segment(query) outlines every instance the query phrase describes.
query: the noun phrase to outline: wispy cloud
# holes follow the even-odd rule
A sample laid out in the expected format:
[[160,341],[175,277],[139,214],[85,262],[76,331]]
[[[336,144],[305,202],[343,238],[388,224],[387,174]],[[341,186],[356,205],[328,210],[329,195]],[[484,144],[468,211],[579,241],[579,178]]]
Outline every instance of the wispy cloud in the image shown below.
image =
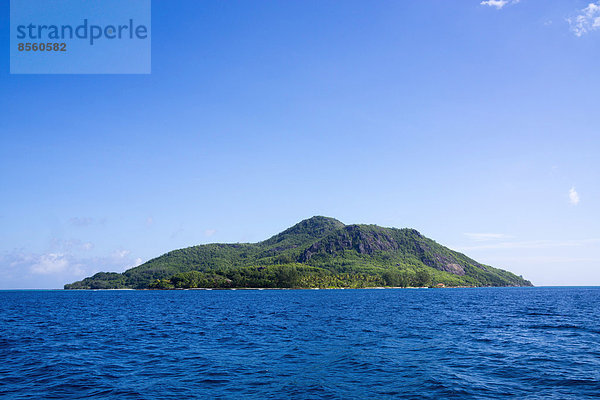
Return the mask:
[[580,201],[580,198],[578,193],[573,186],[569,191],[569,200],[572,205],[578,205]]
[[181,235],[185,232],[184,228],[181,226],[179,228],[172,233],[171,232],[170,238],[173,239],[174,239]]
[[505,6],[511,4],[516,4],[520,2],[520,0],[484,0],[486,1],[481,1],[481,5],[487,6],[494,7],[499,10],[503,8]]
[[6,280],[15,279],[19,281],[40,275],[53,277],[57,276],[66,277],[77,276],[85,272],[81,269],[81,264],[76,262],[71,255],[61,252],[50,252],[42,254],[29,253],[21,251],[14,251],[0,254],[0,277]]
[[35,263],[30,266],[30,271],[35,274],[40,274],[44,275],[64,272],[69,266],[69,262],[64,254],[58,253],[49,253],[41,256],[37,259]]
[[592,31],[600,29],[600,1],[588,4],[584,9],[580,10],[578,15],[567,19],[567,20],[570,25],[571,30],[578,38]]
[[124,267],[125,270],[133,268],[138,266],[142,264],[143,262],[142,258],[138,257],[131,264]]
[[553,263],[564,264],[587,263],[600,263],[600,258],[588,257],[575,257],[553,256],[532,256],[528,257],[504,257],[496,258],[496,262],[506,264],[516,263],[539,264],[548,264]]
[[86,227],[91,225],[94,223],[94,219],[90,217],[72,217],[74,218],[70,218],[69,223],[74,226],[79,227]]
[[89,275],[99,271],[120,271],[137,266],[143,262],[141,258],[132,258],[130,250],[117,250],[106,256],[90,257],[82,257],[76,253],[53,251],[42,253],[31,253],[23,251],[16,251],[0,254],[0,278],[24,279],[42,275],[63,279],[63,283]]
[[512,237],[510,236],[505,234],[499,233],[464,233],[465,236],[474,241],[480,242],[498,240],[507,239]]
[[112,257],[116,258],[117,259],[122,259],[128,256],[131,252],[128,250],[117,250],[112,253]]
[[106,222],[106,218],[98,219],[97,219],[90,217],[73,217],[69,219],[69,224],[75,227],[89,227],[93,225],[104,225]]
[[600,238],[594,238],[590,239],[571,240],[561,241],[546,240],[524,241],[506,241],[495,243],[489,243],[472,246],[456,246],[455,248],[461,251],[483,250],[498,249],[537,249],[546,248],[569,247],[578,247],[600,243]]
[[69,253],[83,251],[88,251],[94,249],[94,244],[91,242],[83,242],[78,239],[67,239],[67,240],[56,238],[52,238],[50,242],[51,247],[50,250],[54,252],[62,252]]
[[210,237],[214,235],[217,231],[218,230],[212,229],[208,229],[204,231],[204,235],[207,237]]

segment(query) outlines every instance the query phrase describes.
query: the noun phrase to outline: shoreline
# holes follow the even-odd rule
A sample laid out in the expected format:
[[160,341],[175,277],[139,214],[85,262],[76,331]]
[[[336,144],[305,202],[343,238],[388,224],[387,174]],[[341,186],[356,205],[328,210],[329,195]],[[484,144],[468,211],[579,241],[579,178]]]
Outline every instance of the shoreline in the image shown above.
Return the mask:
[[264,290],[374,290],[397,289],[407,289],[411,290],[426,289],[466,289],[489,288],[521,288],[536,287],[534,286],[445,286],[443,287],[384,287],[344,288],[263,288],[259,287],[247,288],[184,288],[162,289],[150,289],[146,288],[142,289],[123,288],[119,289],[57,289],[55,290],[72,291],[194,291],[198,290],[202,291],[226,291],[249,290],[261,291]]

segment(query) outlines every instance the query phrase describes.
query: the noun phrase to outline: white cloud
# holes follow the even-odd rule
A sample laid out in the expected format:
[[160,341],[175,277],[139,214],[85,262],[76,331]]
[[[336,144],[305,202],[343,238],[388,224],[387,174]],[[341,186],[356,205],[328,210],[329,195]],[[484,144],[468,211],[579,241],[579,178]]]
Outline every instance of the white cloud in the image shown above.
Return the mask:
[[14,251],[0,253],[0,288],[61,288],[65,284],[90,276],[100,271],[111,272],[120,272],[139,265],[144,261],[140,258],[133,258],[128,250],[120,250],[103,256],[87,257],[75,251],[60,251],[52,250],[42,253],[34,253],[15,249]]
[[132,264],[125,266],[124,269],[127,270],[138,266],[142,264],[143,262],[142,258],[139,257],[135,259]]
[[120,259],[122,259],[126,257],[130,254],[130,251],[128,250],[118,250],[114,252],[113,252],[112,256],[115,258]]
[[600,29],[600,1],[593,3],[589,3],[587,7],[579,11],[579,15],[567,19],[570,25],[572,31],[578,38],[594,30]]
[[44,274],[42,275],[53,274],[63,272],[69,267],[69,262],[65,255],[60,253],[50,253],[40,256],[38,259],[30,268],[30,271],[35,274]]
[[572,205],[578,205],[579,201],[580,203],[580,198],[578,193],[573,186],[569,191],[569,200]]
[[484,5],[486,5],[491,7],[495,7],[498,9],[500,9],[504,7],[508,2],[507,0],[486,0],[488,1],[483,1],[479,4]]
[[473,241],[477,241],[479,242],[495,240],[506,239],[510,238],[511,236],[499,233],[465,233],[463,234]]
[[489,7],[494,7],[499,10],[503,8],[505,6],[511,4],[516,4],[520,2],[520,0],[484,0],[486,1],[481,1],[480,5],[491,6]]

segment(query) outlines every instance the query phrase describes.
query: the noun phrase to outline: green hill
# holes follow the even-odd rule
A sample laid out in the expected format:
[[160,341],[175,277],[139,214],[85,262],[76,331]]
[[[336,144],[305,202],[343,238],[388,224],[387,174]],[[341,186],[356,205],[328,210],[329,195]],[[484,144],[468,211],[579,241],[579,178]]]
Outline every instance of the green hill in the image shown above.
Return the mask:
[[414,229],[385,228],[374,225],[345,225],[336,219],[318,216],[303,221],[284,231],[264,241],[250,244],[207,244],[172,251],[122,273],[98,273],[81,281],[65,285],[65,289],[154,288],[158,289],[181,288],[238,288],[249,287],[290,288],[371,287],[384,286],[405,287],[436,286],[440,284],[447,286],[531,286],[530,282],[509,272],[479,263],[460,253],[451,250],[423,236]]

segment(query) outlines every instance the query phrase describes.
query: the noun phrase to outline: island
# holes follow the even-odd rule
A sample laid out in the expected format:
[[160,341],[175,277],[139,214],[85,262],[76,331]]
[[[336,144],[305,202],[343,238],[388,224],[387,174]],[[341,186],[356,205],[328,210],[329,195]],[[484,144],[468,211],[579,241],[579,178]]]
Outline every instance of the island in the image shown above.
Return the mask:
[[203,288],[222,289],[245,288],[358,288],[381,287],[471,287],[532,286],[531,282],[510,272],[482,264],[458,252],[451,250],[420,234],[417,230],[408,228],[401,229],[359,224],[347,225],[333,218],[316,216],[305,220],[266,240],[257,243],[211,244],[199,245],[169,252],[122,273],[101,272],[77,282],[65,285],[64,289],[182,289]]

